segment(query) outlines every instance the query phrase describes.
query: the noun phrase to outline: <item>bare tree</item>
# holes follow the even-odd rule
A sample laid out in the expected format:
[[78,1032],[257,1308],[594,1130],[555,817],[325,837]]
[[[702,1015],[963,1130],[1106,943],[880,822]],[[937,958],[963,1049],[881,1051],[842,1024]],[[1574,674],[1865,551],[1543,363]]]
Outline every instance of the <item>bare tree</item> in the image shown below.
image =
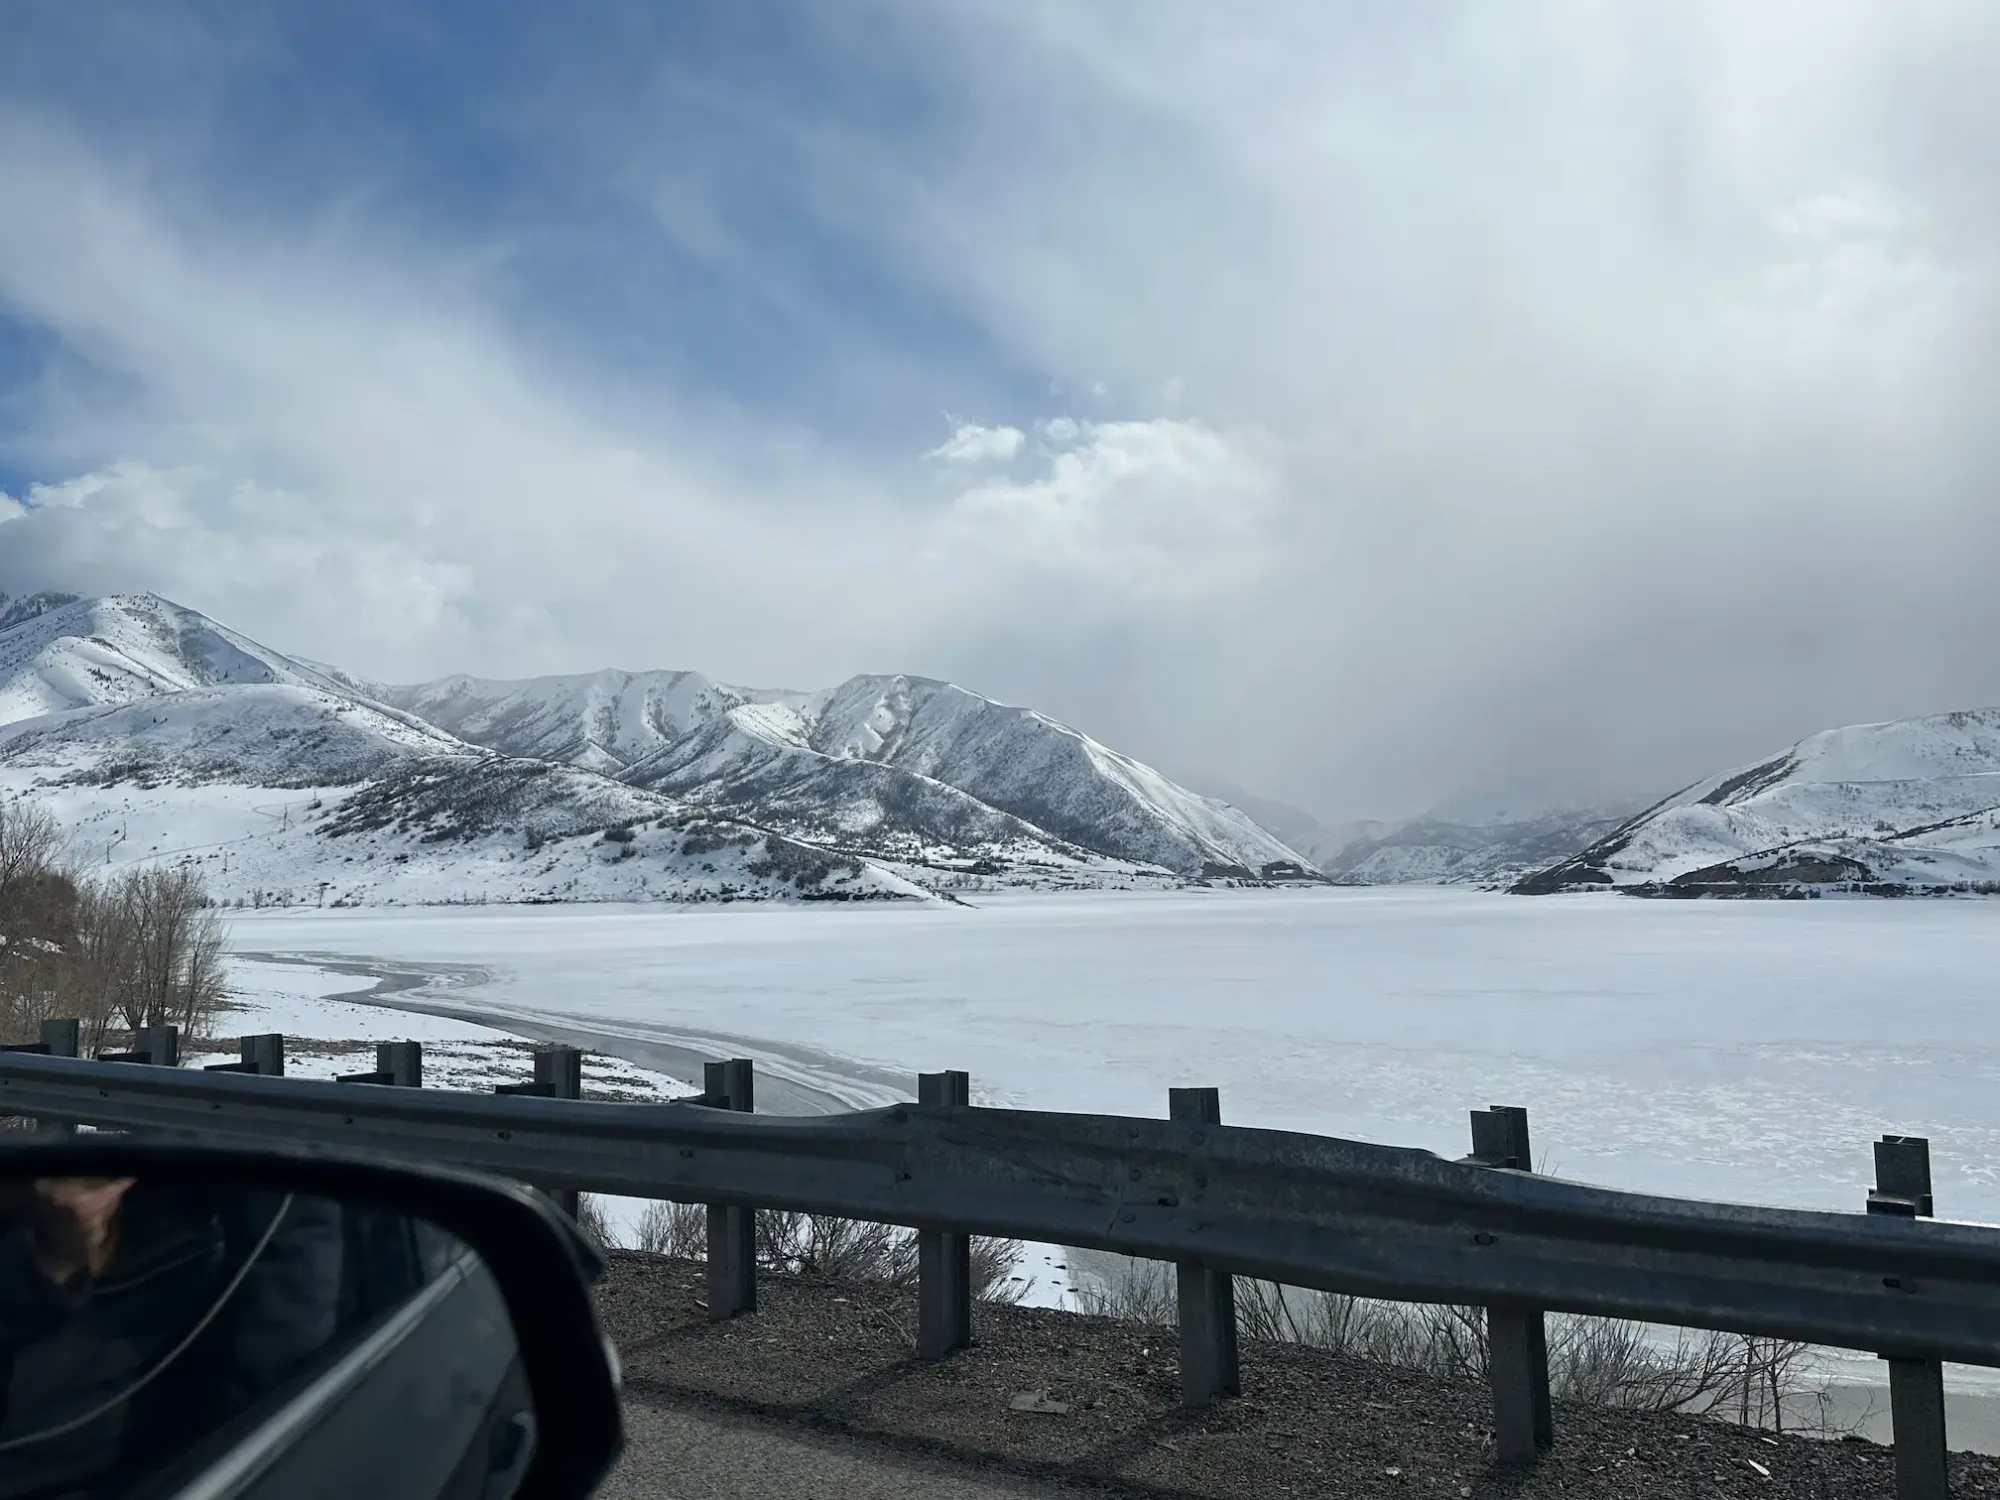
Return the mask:
[[226,995],[222,957],[224,940],[220,920],[209,904],[203,879],[191,866],[135,869],[111,882],[105,893],[113,910],[111,919],[124,928],[121,970],[116,997],[117,1008],[128,1029],[171,1024],[192,1035],[204,1031]]
[[80,1018],[86,1051],[99,1050],[109,1032],[170,1023],[196,1035],[206,1029],[226,996],[224,932],[199,872],[192,867],[138,869],[98,881],[83,880],[68,866],[62,832],[45,811],[19,801],[0,806],[0,1039],[33,1041],[42,1020],[59,1016]]
[[27,900],[31,891],[39,888],[49,875],[62,869],[64,844],[58,825],[40,808],[17,802],[0,805],[0,922]]
[[0,806],[0,1041],[33,1041],[40,1021],[58,1012],[66,986],[66,971],[77,925],[80,896],[76,881],[65,865],[63,840],[58,826],[37,808],[17,802]]

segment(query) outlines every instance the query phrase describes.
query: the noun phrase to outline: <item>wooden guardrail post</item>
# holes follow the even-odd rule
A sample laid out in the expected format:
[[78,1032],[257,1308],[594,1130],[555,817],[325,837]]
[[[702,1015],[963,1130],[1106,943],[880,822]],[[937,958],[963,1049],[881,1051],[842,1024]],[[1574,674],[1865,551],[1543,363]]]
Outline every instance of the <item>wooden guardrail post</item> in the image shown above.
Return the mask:
[[[387,1086],[422,1087],[422,1046],[419,1041],[377,1042],[375,1069],[364,1072],[336,1075],[336,1081]],[[494,1093],[536,1095],[546,1092],[538,1076],[537,1080],[525,1084],[495,1086]]]
[[284,1076],[284,1037],[280,1032],[242,1036],[239,1040],[239,1061],[234,1063],[207,1064],[204,1071],[241,1073],[265,1076]]
[[[582,1051],[574,1046],[558,1045],[536,1050],[533,1058],[534,1078],[544,1097],[580,1100]],[[548,1191],[556,1203],[573,1221],[577,1218],[580,1206],[580,1191],[574,1188],[557,1188]]]
[[[708,1315],[714,1321],[756,1311],[755,1210],[750,1206],[710,1204],[707,1209],[707,1285]],[[754,1070],[749,1058],[705,1063],[703,1102],[711,1107],[754,1113]]]
[[40,1044],[46,1051],[47,1055],[74,1058],[80,1056],[81,1023],[77,1018],[44,1020],[40,1026]]
[[[35,1043],[15,1044],[0,1044],[0,1052],[21,1053],[75,1058],[79,1054],[80,1022],[74,1019],[50,1019],[40,1022],[39,1040]],[[67,1123],[45,1122],[29,1118],[26,1125],[31,1128],[52,1133],[73,1134],[76,1126]]]
[[[553,1044],[536,1048],[532,1056],[533,1079],[525,1083],[495,1085],[494,1094],[571,1099],[581,1098],[581,1050],[565,1044]],[[378,1069],[374,1075],[360,1075],[364,1079],[393,1085],[402,1082],[394,1066],[396,1059],[387,1049],[396,1044],[378,1044]],[[580,1193],[574,1188],[543,1189],[550,1198],[574,1220],[578,1214]]]
[[378,1072],[387,1075],[390,1085],[405,1087],[422,1087],[422,1044],[418,1040],[378,1042],[376,1050]]
[[134,1062],[158,1066],[175,1067],[179,1066],[178,1027],[171,1025],[140,1027],[133,1033],[131,1050],[123,1052],[98,1052],[95,1060],[104,1061]]
[[155,1066],[179,1067],[179,1027],[172,1025],[160,1025],[140,1028],[136,1035],[136,1051],[143,1055],[144,1060]]
[[[1185,1408],[1197,1408],[1216,1398],[1241,1393],[1233,1275],[1190,1263],[1181,1263],[1176,1266],[1182,1396]],[[1171,1088],[1169,1092],[1169,1119],[1201,1127],[1221,1125],[1218,1088]]]
[[[1947,1437],[1941,1361],[1885,1356],[1890,1378],[1890,1398],[1898,1500],[1948,1500]],[[1928,1138],[1886,1135],[1874,1145],[1875,1185],[1868,1193],[1867,1213],[1913,1218],[1934,1216]]]
[[[1530,1464],[1554,1444],[1544,1312],[1541,1308],[1487,1307],[1489,1378],[1493,1396],[1495,1436],[1499,1460],[1504,1464]],[[1469,1160],[1477,1165],[1528,1172],[1534,1171],[1526,1109],[1498,1106],[1471,1113],[1472,1153]]]
[[[972,1297],[969,1235],[947,1231],[920,1230],[918,1236],[919,1280],[919,1357],[929,1360],[940,1359],[971,1344]],[[962,1070],[919,1075],[918,1103],[956,1108],[969,1107],[969,1075]]]

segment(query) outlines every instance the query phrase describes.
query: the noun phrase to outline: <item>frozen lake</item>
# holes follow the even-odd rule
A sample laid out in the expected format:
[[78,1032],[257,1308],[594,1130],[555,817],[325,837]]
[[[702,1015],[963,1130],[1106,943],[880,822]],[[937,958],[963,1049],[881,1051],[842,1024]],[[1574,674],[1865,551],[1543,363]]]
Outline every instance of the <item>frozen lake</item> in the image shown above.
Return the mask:
[[1858,1209],[1871,1179],[1870,1142],[1883,1130],[1931,1137],[1941,1213],[2000,1222],[2000,904],[1985,901],[1753,903],[1651,902],[1596,896],[1534,900],[1452,890],[1379,889],[982,898],[975,909],[532,907],[232,914],[235,947],[250,952],[347,956],[424,971],[399,1000],[447,1005],[552,1036],[567,1022],[647,1055],[753,1055],[764,1073],[862,1105],[910,1094],[917,1070],[968,1068],[979,1103],[1163,1115],[1169,1085],[1220,1085],[1225,1119],[1464,1153],[1470,1107],[1525,1104],[1546,1169],[1606,1185],[1803,1206]]

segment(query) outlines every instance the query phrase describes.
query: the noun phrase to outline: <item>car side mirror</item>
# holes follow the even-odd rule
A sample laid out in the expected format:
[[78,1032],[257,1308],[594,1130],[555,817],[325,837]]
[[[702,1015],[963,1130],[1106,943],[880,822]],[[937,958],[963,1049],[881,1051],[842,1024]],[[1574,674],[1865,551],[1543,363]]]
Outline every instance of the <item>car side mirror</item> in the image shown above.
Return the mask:
[[592,1247],[545,1197],[519,1184],[454,1170],[282,1148],[252,1149],[108,1135],[0,1143],[0,1500],[63,1496],[417,1500],[528,1500],[589,1495],[622,1447],[616,1360],[599,1327],[589,1288],[602,1267]]

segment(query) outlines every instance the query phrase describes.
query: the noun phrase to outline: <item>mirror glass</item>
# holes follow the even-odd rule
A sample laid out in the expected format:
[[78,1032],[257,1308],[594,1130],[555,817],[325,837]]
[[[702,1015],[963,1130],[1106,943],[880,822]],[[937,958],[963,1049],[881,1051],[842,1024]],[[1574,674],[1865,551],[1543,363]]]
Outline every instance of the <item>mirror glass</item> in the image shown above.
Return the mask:
[[0,1178],[0,1500],[174,1494],[189,1486],[216,1495],[511,1495],[534,1449],[534,1410],[502,1294],[475,1252],[435,1225],[382,1205],[176,1177]]

